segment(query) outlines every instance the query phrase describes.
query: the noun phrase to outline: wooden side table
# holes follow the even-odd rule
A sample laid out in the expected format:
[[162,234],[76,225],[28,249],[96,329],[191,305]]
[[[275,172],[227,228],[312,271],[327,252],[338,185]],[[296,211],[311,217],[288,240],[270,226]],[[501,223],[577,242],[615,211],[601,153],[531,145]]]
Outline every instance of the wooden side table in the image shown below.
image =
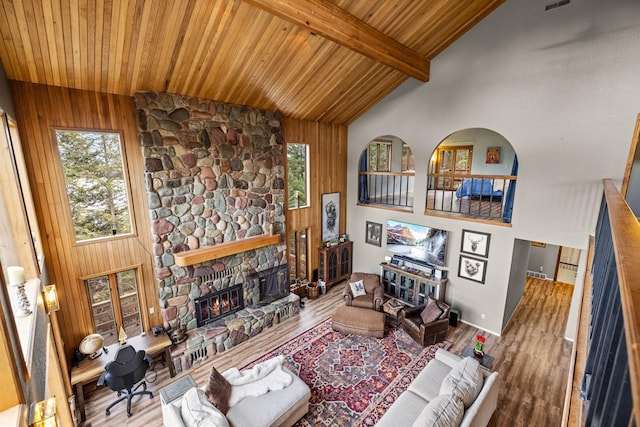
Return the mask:
[[391,322],[388,322],[390,325],[397,329],[399,325],[399,319],[400,311],[406,306],[402,302],[396,299],[392,298],[388,300],[383,304],[383,311],[386,315],[386,318]]

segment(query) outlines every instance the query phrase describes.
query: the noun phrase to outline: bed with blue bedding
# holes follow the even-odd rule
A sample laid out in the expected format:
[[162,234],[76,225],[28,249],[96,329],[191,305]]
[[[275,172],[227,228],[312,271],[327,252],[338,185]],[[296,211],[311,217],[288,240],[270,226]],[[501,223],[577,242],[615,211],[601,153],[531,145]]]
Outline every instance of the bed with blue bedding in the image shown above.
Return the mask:
[[483,198],[495,200],[501,200],[503,194],[503,190],[494,190],[493,187],[492,180],[487,178],[465,178],[456,191],[456,198]]

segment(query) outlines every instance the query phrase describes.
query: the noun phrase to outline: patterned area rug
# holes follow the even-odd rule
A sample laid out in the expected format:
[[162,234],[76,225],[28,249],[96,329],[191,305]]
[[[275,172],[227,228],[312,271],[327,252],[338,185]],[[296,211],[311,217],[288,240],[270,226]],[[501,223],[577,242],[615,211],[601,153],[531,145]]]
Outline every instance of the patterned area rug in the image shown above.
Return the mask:
[[249,368],[257,363],[279,355],[285,355],[285,365],[300,376],[312,389],[309,413],[298,422],[295,426],[373,426],[433,357],[438,348],[450,349],[453,344],[447,341],[427,347],[420,346],[404,330],[387,328],[383,339],[343,334],[332,330],[330,318],[249,364],[244,368]]

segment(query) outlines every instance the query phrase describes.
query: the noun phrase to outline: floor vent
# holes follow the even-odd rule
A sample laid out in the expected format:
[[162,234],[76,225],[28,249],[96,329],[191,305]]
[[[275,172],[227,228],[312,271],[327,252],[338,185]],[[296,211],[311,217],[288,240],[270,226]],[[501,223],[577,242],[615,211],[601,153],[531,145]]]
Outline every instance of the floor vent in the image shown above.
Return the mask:
[[546,274],[541,272],[531,271],[527,271],[526,274],[527,276],[545,280],[549,279],[548,278]]
[[547,11],[558,8],[562,6],[564,6],[570,3],[572,1],[570,0],[562,0],[558,1],[555,1],[546,5],[545,7],[545,11]]

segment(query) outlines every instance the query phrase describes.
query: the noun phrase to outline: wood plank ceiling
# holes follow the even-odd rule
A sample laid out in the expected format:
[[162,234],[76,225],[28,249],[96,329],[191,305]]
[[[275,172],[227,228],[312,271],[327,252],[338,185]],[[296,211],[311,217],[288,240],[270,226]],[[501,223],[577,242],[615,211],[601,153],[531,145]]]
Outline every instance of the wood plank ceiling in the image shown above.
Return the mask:
[[410,76],[427,81],[429,61],[506,0],[133,0],[0,0],[0,58],[9,79],[132,96],[138,89],[177,93],[279,111],[292,118],[348,125]]

